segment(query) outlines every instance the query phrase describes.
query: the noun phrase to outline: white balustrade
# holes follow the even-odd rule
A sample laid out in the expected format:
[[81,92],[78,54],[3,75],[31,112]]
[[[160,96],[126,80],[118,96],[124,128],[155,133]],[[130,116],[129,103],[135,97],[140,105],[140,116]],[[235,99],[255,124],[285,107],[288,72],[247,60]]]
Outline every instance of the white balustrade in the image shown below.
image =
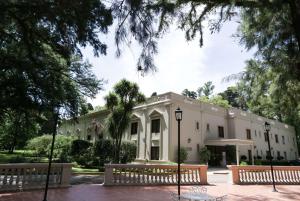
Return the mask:
[[[105,180],[104,185],[170,185],[177,184],[177,165],[159,165],[129,164],[105,164]],[[207,165],[181,165],[181,184],[186,185],[207,184]]]
[[[272,179],[271,170],[270,166],[239,166],[231,165],[233,166],[228,166],[232,171],[232,175],[233,183],[236,184],[270,184],[272,183]],[[298,166],[274,166],[273,168],[274,176],[274,180],[276,184],[300,184],[300,167]]]
[[[46,180],[48,168],[48,163],[18,163],[16,164],[0,164],[0,192],[7,191],[20,191],[28,189],[35,189],[44,188]],[[65,187],[69,186],[69,183],[71,175],[71,170],[72,164],[68,163],[52,163],[51,170],[49,180],[49,187]]]

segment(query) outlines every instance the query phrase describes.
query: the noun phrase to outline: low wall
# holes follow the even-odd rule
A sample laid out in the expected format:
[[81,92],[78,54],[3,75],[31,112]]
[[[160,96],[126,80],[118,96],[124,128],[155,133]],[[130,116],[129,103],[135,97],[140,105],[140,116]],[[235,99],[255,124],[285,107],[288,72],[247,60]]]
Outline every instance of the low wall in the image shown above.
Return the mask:
[[[46,180],[48,168],[48,163],[18,163],[16,164],[0,164],[0,192],[7,191],[20,191],[28,189],[37,189],[44,188]],[[68,163],[52,163],[51,167],[51,171],[49,181],[49,187],[68,187],[70,182],[72,164]]]
[[[177,175],[177,165],[159,165],[129,164],[105,164],[105,180],[104,185],[110,186],[111,185],[172,185],[177,184],[178,180]],[[186,185],[207,184],[207,165],[181,165],[181,184]]]
[[[228,167],[231,171],[232,169],[232,179],[234,184],[272,184],[272,179],[271,170],[270,166],[237,166],[233,165]],[[300,184],[300,167],[298,166],[273,166],[274,174],[274,180],[276,184]]]

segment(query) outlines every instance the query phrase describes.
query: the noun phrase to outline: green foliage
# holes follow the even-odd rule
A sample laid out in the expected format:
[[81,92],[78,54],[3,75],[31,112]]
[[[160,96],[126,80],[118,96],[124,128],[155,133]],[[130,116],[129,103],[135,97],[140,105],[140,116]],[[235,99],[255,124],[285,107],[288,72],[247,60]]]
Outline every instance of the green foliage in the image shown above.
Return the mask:
[[208,147],[204,147],[200,149],[198,155],[199,153],[200,164],[207,164],[210,159],[211,155],[211,152],[206,148]]
[[77,139],[77,140],[72,141],[70,154],[73,156],[79,155],[83,154],[92,144],[89,141]]
[[19,148],[23,148],[25,145],[27,140],[37,135],[38,134],[39,126],[34,120],[31,115],[22,113],[18,113],[13,111],[7,111],[3,116],[2,121],[0,121],[0,149],[8,150],[12,153],[16,147]]
[[247,166],[249,164],[245,161],[241,161],[240,164],[240,166]]
[[228,102],[228,101],[223,99],[222,96],[218,95],[214,95],[216,96],[211,96],[213,97],[209,98],[206,96],[202,96],[198,99],[202,102],[208,103],[220,106],[225,108],[229,108],[230,106]]
[[182,96],[183,95],[190,98],[195,99],[197,98],[197,93],[194,91],[189,91],[188,89],[184,89],[182,92]]
[[[180,164],[185,162],[186,161],[188,157],[188,153],[186,149],[187,148],[181,147],[180,148]],[[178,157],[176,160],[178,164]],[[176,155],[177,157],[177,154]]]
[[139,92],[139,86],[135,83],[131,83],[130,81],[123,79],[114,86],[114,92],[110,92],[108,96],[105,97],[106,105],[107,109],[111,112],[107,119],[107,124],[106,126],[110,135],[114,141],[115,152],[114,155],[114,162],[119,163],[120,161],[120,154],[122,138],[125,131],[128,127],[130,123],[131,119],[132,110],[135,105],[145,101],[145,96]]
[[37,155],[42,156],[48,155],[48,149],[47,149],[50,144],[51,144],[52,140],[52,136],[50,135],[44,135],[32,139],[28,141],[26,148],[30,150],[34,150]]
[[114,149],[113,142],[112,140],[108,140],[102,139],[98,141],[97,140],[94,146],[94,150],[95,156],[96,157],[99,159],[99,164],[100,166],[104,166],[105,163],[108,163],[112,161],[114,154]]
[[120,159],[121,163],[125,164],[130,162],[134,161],[136,157],[137,147],[134,143],[130,142],[123,142],[121,146]]
[[[66,162],[70,161],[70,157],[69,157],[71,149],[71,145],[73,138],[68,136],[60,135],[56,135],[56,137],[54,147],[53,157],[58,161],[62,162]],[[52,141],[52,135],[42,135],[44,136],[37,137],[30,140],[29,141],[27,145],[27,149],[34,150],[37,155],[40,156],[49,156],[50,154],[51,147]]]
[[247,156],[246,155],[242,155],[240,159],[242,160],[240,161],[246,161],[247,160]]
[[204,96],[209,97],[211,94],[212,96],[213,91],[215,87],[212,83],[212,81],[209,81],[205,83],[204,84],[203,86],[198,88],[197,93],[198,91],[198,97],[200,97],[204,95]]

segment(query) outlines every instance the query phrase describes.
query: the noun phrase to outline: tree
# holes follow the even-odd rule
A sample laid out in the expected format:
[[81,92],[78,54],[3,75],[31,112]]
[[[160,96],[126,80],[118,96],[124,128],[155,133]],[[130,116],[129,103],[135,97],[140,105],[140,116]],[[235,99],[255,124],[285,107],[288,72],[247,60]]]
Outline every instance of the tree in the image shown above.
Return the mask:
[[238,108],[240,109],[247,110],[247,108],[248,108],[244,99],[244,98],[240,92],[240,91],[237,86],[230,86],[232,87],[228,87],[225,91],[218,94],[218,95],[222,96],[223,99],[228,101],[229,105],[232,105],[230,106]]
[[182,95],[190,98],[195,99],[197,98],[197,93],[194,91],[189,91],[188,89],[184,89],[182,92]]
[[17,113],[13,111],[10,111],[5,113],[1,123],[0,124],[0,149],[4,149],[9,151],[9,153],[13,153],[13,152],[16,147],[21,148],[25,146],[27,140],[37,135],[39,130],[39,126],[34,120],[31,115],[27,115],[23,113]]
[[204,96],[209,97],[211,94],[212,96],[213,91],[215,87],[212,83],[212,81],[209,81],[205,83],[204,84],[203,86],[198,88],[197,93],[198,91],[198,97],[200,97],[204,95]]
[[120,152],[122,140],[125,131],[128,127],[130,123],[132,111],[134,106],[145,101],[145,96],[139,92],[139,86],[135,83],[131,83],[130,81],[123,79],[114,86],[114,91],[109,93],[105,98],[107,109],[111,112],[107,119],[107,126],[108,131],[114,142],[115,151],[114,156],[114,162],[119,163],[120,161]]
[[218,95],[214,95],[216,96],[213,96],[209,98],[206,96],[202,96],[198,99],[202,102],[208,103],[212,104],[217,105],[224,108],[229,108],[230,106],[228,102],[228,101],[223,99],[222,96]]

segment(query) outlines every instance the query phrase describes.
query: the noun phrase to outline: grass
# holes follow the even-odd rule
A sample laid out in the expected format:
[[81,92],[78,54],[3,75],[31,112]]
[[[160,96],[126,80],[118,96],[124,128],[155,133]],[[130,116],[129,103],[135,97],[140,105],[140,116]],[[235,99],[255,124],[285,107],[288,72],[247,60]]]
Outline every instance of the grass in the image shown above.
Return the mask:
[[103,172],[99,172],[99,169],[95,168],[83,168],[78,166],[76,167],[72,167],[72,173],[79,174],[103,174]]
[[35,151],[29,150],[16,150],[12,153],[8,153],[7,151],[0,151],[0,164],[11,163],[23,163],[40,162],[46,162],[48,161],[47,157],[37,157],[34,152]]

